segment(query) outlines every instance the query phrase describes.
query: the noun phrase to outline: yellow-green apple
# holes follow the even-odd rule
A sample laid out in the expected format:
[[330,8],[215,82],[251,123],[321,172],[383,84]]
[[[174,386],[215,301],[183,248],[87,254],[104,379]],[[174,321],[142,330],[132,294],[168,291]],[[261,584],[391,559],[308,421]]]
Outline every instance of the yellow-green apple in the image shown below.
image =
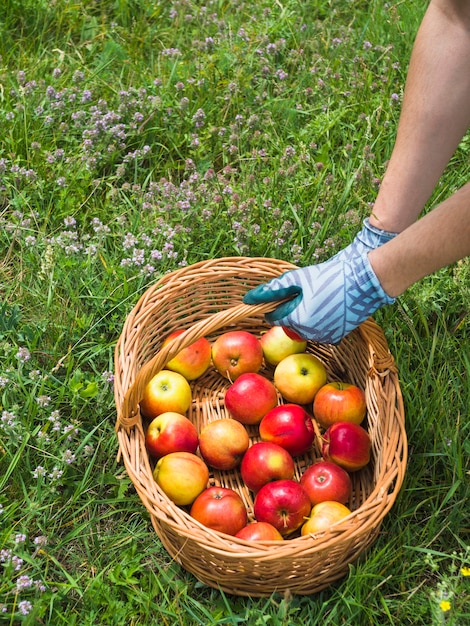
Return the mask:
[[194,424],[185,416],[179,413],[173,412],[166,412],[159,415],[151,421],[146,431],[145,440],[147,450],[152,457],[159,458],[169,453],[182,451],[195,453],[198,446],[198,433]]
[[263,351],[259,339],[253,334],[247,331],[240,330],[226,332],[218,336],[212,345],[212,361],[215,368],[221,375],[233,381],[242,374],[248,372],[258,372],[262,366],[263,360]]
[[353,384],[339,381],[327,383],[320,388],[315,396],[313,403],[313,414],[319,424],[324,428],[328,428],[331,424],[342,421],[346,421],[361,424],[365,417],[366,413],[366,398],[362,389]]
[[236,533],[235,537],[249,541],[273,541],[284,540],[284,538],[274,526],[266,522],[262,522],[252,521]]
[[292,402],[300,404],[307,404],[312,402],[317,392],[327,381],[327,373],[324,365],[320,359],[309,353],[299,353],[290,355],[281,360],[276,367],[274,373],[274,383],[281,394],[288,402]]
[[171,501],[172,500],[175,504],[183,506],[190,505],[197,497],[202,492],[207,488],[209,477],[209,471],[207,466],[201,458],[194,453],[184,452],[174,452],[161,457],[157,462],[153,472],[154,479],[159,486]]
[[219,486],[211,486],[202,492],[193,503],[190,510],[190,515],[195,519],[208,528],[233,536],[247,524],[248,518],[246,507],[240,495],[232,489]]
[[286,329],[280,326],[271,326],[266,332],[261,335],[260,340],[264,356],[266,362],[274,366],[287,356],[292,354],[305,352],[307,345],[307,341],[298,336],[295,339],[287,333]]
[[334,501],[324,501],[315,505],[312,509],[310,515],[301,528],[301,535],[303,536],[328,530],[333,524],[343,519],[351,513],[351,510],[342,503]]
[[[202,337],[184,348],[166,364],[166,368],[179,373],[185,377],[189,381],[197,379],[205,373],[211,364],[211,343],[204,337]],[[183,328],[169,334],[162,343],[162,348],[168,344],[176,337],[185,332]]]
[[284,448],[273,442],[257,442],[250,446],[243,457],[240,468],[240,473],[243,481],[249,489],[256,493],[266,483],[282,479],[293,479],[295,470],[294,460],[289,452]]
[[208,423],[202,428],[199,434],[199,450],[202,457],[208,465],[216,469],[223,470],[228,470],[233,469],[239,465],[243,456],[248,448],[250,442],[248,433],[244,426],[239,422],[230,418],[225,419],[221,418]]
[[278,404],[278,397],[276,388],[272,382],[267,378],[258,373],[244,373],[237,378],[228,388],[225,394],[225,406],[232,418],[244,424],[249,425],[258,424],[266,413]]
[[305,409],[300,405],[292,403],[279,405],[270,410],[262,419],[259,425],[259,433],[262,440],[275,443],[286,449],[290,454],[294,456],[302,454],[309,450],[315,437],[315,433],[312,419]]
[[360,425],[350,422],[338,422],[330,426],[323,435],[322,452],[323,459],[338,464],[346,470],[351,472],[358,470],[367,465],[370,459],[371,440],[367,431]]
[[352,482],[350,476],[346,470],[334,463],[326,461],[317,461],[306,469],[302,474],[300,478],[300,483],[308,493],[312,506],[324,501],[336,501],[346,505],[350,497],[352,488]]
[[254,504],[254,516],[258,522],[267,522],[271,524],[285,537],[301,527],[310,513],[311,505],[308,495],[300,483],[294,480],[278,480],[264,485],[258,492],[255,497]]
[[188,381],[179,373],[164,369],[159,372],[149,381],[144,390],[143,397],[140,402],[140,409],[145,417],[152,419],[162,413],[170,411],[185,414],[191,404],[192,398],[192,392]]

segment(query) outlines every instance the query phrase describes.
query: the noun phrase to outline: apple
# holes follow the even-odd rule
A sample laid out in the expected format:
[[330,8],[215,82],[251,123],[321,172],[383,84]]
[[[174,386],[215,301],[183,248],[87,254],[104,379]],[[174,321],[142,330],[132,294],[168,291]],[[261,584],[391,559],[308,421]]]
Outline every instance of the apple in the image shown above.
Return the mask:
[[281,360],[276,367],[274,373],[274,384],[282,395],[288,402],[292,402],[300,404],[307,404],[312,402],[317,392],[327,381],[327,373],[322,361],[315,356],[309,353],[299,353],[290,355]]
[[254,516],[258,522],[267,522],[273,525],[280,533],[284,537],[301,527],[310,513],[311,509],[311,503],[308,495],[300,483],[294,480],[278,480],[264,485],[258,492],[255,497],[254,504]]
[[323,435],[322,453],[323,459],[337,464],[350,472],[358,470],[365,466],[369,462],[370,458],[371,441],[368,432],[361,426],[357,424],[349,422],[339,422],[330,426]]
[[315,437],[315,433],[312,419],[305,409],[301,405],[290,403],[275,407],[268,412],[262,419],[259,425],[259,433],[262,440],[275,443],[286,449],[290,454],[294,456],[302,454],[309,450]]
[[182,506],[190,505],[197,497],[197,496],[207,488],[209,477],[209,469],[202,459],[194,453],[184,452],[173,452],[162,457],[158,460],[153,472],[153,478],[166,495],[171,500],[176,504]]
[[302,337],[295,331],[288,327],[281,327],[286,335],[293,340],[298,342],[305,341],[303,337]]
[[225,394],[225,406],[232,418],[244,424],[251,425],[259,423],[264,415],[272,408],[278,404],[278,398],[277,391],[273,383],[267,378],[258,373],[244,373],[239,376],[228,388]]
[[259,339],[253,334],[247,331],[241,330],[236,331],[228,331],[217,337],[212,346],[212,361],[215,368],[221,375],[233,381],[242,374],[248,372],[258,372],[262,366],[263,360],[263,351]]
[[335,501],[346,504],[351,496],[352,484],[350,476],[347,471],[336,464],[328,461],[317,461],[306,469],[302,474],[299,481],[308,494],[312,505],[325,501]]
[[190,511],[191,516],[205,526],[214,530],[230,535],[234,535],[247,525],[248,517],[246,507],[240,495],[232,489],[218,486],[212,486],[203,491],[192,504]]
[[[204,337],[201,338],[184,348],[165,365],[167,369],[180,373],[189,381],[197,379],[205,373],[211,364],[211,343]],[[170,333],[162,343],[162,348],[168,344],[176,337],[185,332],[184,328]]]
[[331,525],[341,520],[350,514],[351,510],[342,503],[334,501],[324,501],[315,505],[312,509],[309,518],[303,525],[301,529],[301,536],[326,531],[331,527]]
[[256,493],[266,483],[282,479],[293,479],[295,470],[294,460],[289,452],[284,448],[275,443],[269,442],[256,442],[247,450],[241,462],[240,473],[243,481],[249,489]]
[[145,437],[146,447],[150,455],[155,458],[159,458],[172,452],[182,451],[195,453],[198,446],[198,433],[196,428],[192,422],[185,416],[179,413],[173,412],[165,412],[153,419],[149,425]]
[[308,342],[297,335],[295,339],[286,328],[279,326],[273,326],[260,336],[260,341],[266,363],[276,366],[284,358],[292,354],[305,352]]
[[319,424],[324,428],[328,428],[331,424],[342,421],[352,422],[361,424],[365,417],[367,408],[365,395],[362,389],[355,385],[346,382],[335,381],[326,384],[320,388],[315,396],[313,403],[313,414]]
[[185,414],[192,402],[192,392],[188,381],[181,374],[168,370],[164,369],[159,372],[149,381],[144,390],[143,397],[140,402],[140,408],[145,417],[152,419],[165,412],[175,412]]
[[199,434],[199,450],[202,457],[208,465],[216,469],[223,470],[228,470],[233,469],[239,465],[250,443],[249,436],[244,426],[239,422],[230,418],[226,419],[221,418],[208,423],[202,428]]
[[249,541],[265,541],[284,540],[284,538],[276,528],[271,523],[254,521],[245,526],[235,534],[235,537]]

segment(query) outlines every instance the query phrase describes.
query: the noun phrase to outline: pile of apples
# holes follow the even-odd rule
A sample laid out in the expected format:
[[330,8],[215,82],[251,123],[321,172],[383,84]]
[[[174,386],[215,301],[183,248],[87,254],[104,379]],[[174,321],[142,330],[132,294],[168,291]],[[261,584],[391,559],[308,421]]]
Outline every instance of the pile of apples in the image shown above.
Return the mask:
[[[155,463],[153,478],[169,499],[179,506],[186,507],[190,515],[204,526],[242,539],[258,541],[282,540],[291,536],[313,534],[323,531],[352,512],[347,505],[351,497],[352,485],[351,474],[369,464],[371,443],[367,430],[361,425],[366,415],[365,393],[354,384],[343,381],[328,381],[326,368],[321,360],[307,351],[307,342],[288,329],[274,326],[259,336],[245,330],[228,331],[218,336],[212,344],[205,338],[201,338],[182,350],[147,384],[140,405],[141,412],[148,421],[145,440],[147,451]],[[192,402],[191,383],[212,368],[229,381],[223,398],[227,417],[214,419],[205,424],[199,432],[187,415]],[[239,492],[227,487],[209,484],[211,469],[229,472],[236,469],[253,497],[253,519],[249,519],[247,503]],[[323,457],[296,474],[296,457],[308,454],[317,436]],[[274,369],[271,379],[260,373],[263,364]],[[178,329],[165,338],[164,346],[183,331]]]

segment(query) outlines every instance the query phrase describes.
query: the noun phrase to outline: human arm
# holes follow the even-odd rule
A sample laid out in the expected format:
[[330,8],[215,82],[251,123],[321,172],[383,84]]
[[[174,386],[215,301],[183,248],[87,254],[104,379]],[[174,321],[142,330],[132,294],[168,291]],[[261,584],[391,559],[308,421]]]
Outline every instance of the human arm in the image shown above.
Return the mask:
[[282,304],[266,317],[270,323],[291,327],[304,337],[326,342],[335,343],[380,307],[389,304],[409,286],[432,272],[470,254],[470,189],[467,185],[420,220],[416,222],[456,147],[470,124],[470,2],[463,0],[432,0],[421,25],[413,49],[395,146],[370,218],[370,226],[401,233],[389,242],[383,242],[348,259],[341,253],[323,264],[311,266],[290,272],[245,295],[245,302],[253,304],[294,296],[292,300]]

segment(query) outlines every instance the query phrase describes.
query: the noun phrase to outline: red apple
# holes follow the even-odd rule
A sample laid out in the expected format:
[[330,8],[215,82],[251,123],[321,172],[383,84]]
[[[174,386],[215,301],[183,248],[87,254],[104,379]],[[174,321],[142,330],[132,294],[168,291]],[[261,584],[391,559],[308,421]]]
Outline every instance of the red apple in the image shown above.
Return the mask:
[[155,458],[159,458],[172,452],[184,451],[195,453],[198,446],[198,435],[197,430],[193,423],[184,415],[174,412],[165,412],[154,418],[148,427],[145,438],[146,447],[150,455]]
[[288,451],[275,443],[267,442],[257,442],[248,448],[241,462],[240,471],[242,479],[248,488],[256,493],[266,483],[281,479],[293,479],[295,470],[294,460]]
[[260,341],[266,362],[274,366],[287,356],[292,354],[305,352],[307,345],[307,341],[302,339],[297,335],[295,339],[289,334],[285,328],[278,326],[273,326],[260,336]]
[[262,440],[275,443],[286,449],[293,456],[302,454],[309,450],[315,437],[315,433],[312,419],[305,409],[297,404],[284,404],[273,408],[262,419],[259,426],[259,433]]
[[301,536],[326,531],[331,527],[331,525],[341,520],[350,514],[351,510],[343,504],[335,501],[325,501],[315,505],[312,509],[309,518],[303,525],[301,529]]
[[266,522],[259,522],[255,521],[248,524],[236,533],[235,537],[249,541],[263,541],[284,540],[284,538],[274,526]]
[[247,514],[247,510],[243,501],[239,494],[235,491],[231,489],[217,486],[213,486],[208,488],[199,495],[191,506],[190,515],[204,525],[214,530],[230,535],[234,535],[242,529],[247,523],[248,518]]
[[330,426],[323,435],[322,454],[324,460],[330,461],[339,465],[348,471],[356,471],[367,465],[370,459],[371,442],[368,432],[361,426],[357,424],[349,422],[339,422]]
[[327,373],[324,365],[317,357],[309,353],[302,353],[289,355],[279,362],[274,371],[274,383],[286,401],[301,404],[306,404],[312,402],[317,392],[327,381]]
[[[211,343],[203,337],[184,348],[166,364],[166,368],[179,373],[185,377],[189,381],[197,379],[205,373],[209,367],[211,362]],[[162,343],[162,347],[166,346],[171,340],[185,332],[183,328],[170,333]]]
[[336,501],[345,504],[349,500],[352,488],[351,479],[348,472],[335,463],[324,461],[318,461],[306,469],[300,477],[300,483],[308,493],[312,506],[324,501]]
[[231,417],[244,424],[251,425],[259,423],[264,415],[272,408],[276,406],[278,402],[278,398],[277,391],[273,383],[267,378],[257,373],[246,373],[240,375],[228,388],[225,395],[225,405]]
[[153,478],[170,500],[172,500],[175,504],[183,506],[191,504],[195,500],[198,495],[206,489],[209,478],[209,471],[203,460],[195,454],[187,452],[174,452],[161,457],[158,461],[153,472]]
[[337,381],[326,384],[320,388],[315,396],[313,403],[313,414],[317,421],[323,428],[327,428],[334,423],[344,421],[361,424],[365,417],[366,413],[366,400],[364,392],[357,386],[349,383]]
[[157,373],[149,382],[145,387],[143,397],[140,402],[140,408],[144,416],[151,419],[165,412],[175,412],[185,414],[192,402],[192,393],[191,388],[187,380],[181,374],[164,369]]
[[237,331],[229,331],[219,336],[212,345],[212,359],[215,369],[223,376],[233,381],[242,374],[248,372],[258,372],[262,366],[263,360],[263,352],[258,338],[248,331],[241,330]]
[[308,495],[302,486],[297,482],[293,480],[280,480],[268,483],[261,488],[255,496],[254,505],[254,516],[258,522],[267,522],[273,525],[280,533],[283,536],[290,534],[302,526],[309,514],[311,509],[311,504]]
[[218,419],[208,423],[201,430],[199,436],[199,448],[201,455],[207,464],[216,469],[223,470],[228,470],[233,469],[239,465],[250,443],[249,436],[244,426],[238,421],[229,418],[227,419]]

